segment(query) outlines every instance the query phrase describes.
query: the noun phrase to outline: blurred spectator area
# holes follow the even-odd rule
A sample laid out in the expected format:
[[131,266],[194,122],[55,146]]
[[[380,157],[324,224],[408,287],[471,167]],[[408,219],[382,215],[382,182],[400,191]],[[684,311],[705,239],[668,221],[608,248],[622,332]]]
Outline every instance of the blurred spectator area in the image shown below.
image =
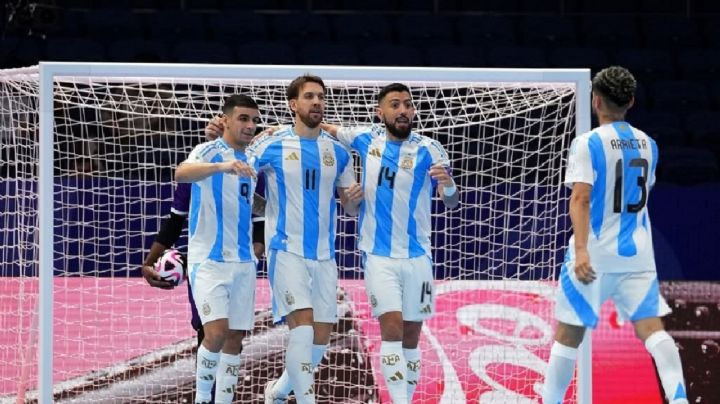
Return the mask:
[[720,173],[720,2],[713,0],[521,0],[240,0],[118,0],[111,3],[88,0],[46,0],[37,2],[9,1],[3,8],[0,42],[0,67],[15,67],[36,64],[41,60],[82,61],[292,64],[558,68],[589,67],[594,72],[613,63],[629,67],[640,81],[636,104],[627,119],[658,140],[661,151],[658,180],[683,185],[719,181]]

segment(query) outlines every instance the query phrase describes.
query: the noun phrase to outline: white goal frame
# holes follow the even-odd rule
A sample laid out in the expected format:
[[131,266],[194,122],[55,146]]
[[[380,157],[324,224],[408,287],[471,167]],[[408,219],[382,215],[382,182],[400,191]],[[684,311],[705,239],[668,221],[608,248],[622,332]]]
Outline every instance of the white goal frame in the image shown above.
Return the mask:
[[[255,79],[290,80],[309,71],[327,80],[420,82],[435,81],[453,82],[574,83],[576,90],[576,136],[591,129],[590,98],[591,85],[589,69],[510,69],[464,68],[395,67],[307,66],[226,65],[57,62],[40,62],[39,67],[40,120],[38,181],[39,259],[39,310],[38,373],[39,402],[53,402],[53,328],[52,321],[53,299],[53,226],[54,221],[53,172],[53,84],[56,77],[70,76],[97,77],[141,77],[145,78],[162,77],[218,79]],[[588,404],[592,402],[591,332],[585,335],[578,362],[577,398],[579,403]]]

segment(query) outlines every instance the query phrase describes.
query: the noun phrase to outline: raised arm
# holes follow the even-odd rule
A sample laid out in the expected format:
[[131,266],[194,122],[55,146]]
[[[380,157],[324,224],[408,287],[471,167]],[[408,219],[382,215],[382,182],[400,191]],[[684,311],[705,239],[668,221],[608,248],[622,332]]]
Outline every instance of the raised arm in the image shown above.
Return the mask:
[[457,207],[459,203],[459,192],[455,183],[449,173],[449,167],[437,164],[432,166],[429,173],[432,178],[438,182],[438,195],[446,206],[451,209]]

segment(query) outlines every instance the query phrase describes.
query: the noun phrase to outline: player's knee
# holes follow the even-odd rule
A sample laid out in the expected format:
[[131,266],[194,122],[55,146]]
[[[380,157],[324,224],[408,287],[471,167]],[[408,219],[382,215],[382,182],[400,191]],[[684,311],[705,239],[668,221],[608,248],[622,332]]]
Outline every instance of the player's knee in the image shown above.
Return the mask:
[[635,333],[638,338],[642,341],[644,341],[650,336],[656,332],[663,330],[664,328],[663,324],[660,318],[656,317],[651,318],[639,320],[633,323]]
[[379,317],[381,332],[382,341],[403,341],[403,325],[402,314],[399,312],[390,312],[384,314]]
[[583,339],[585,331],[585,327],[576,326],[563,323],[559,322],[555,334],[555,341],[556,341],[565,346],[576,348],[579,346]]

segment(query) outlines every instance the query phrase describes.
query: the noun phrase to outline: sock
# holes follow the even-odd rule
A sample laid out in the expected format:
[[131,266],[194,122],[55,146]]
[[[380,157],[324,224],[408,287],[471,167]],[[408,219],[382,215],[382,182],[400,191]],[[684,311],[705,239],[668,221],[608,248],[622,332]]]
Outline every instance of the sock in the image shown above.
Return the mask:
[[421,352],[418,348],[410,349],[403,348],[403,352],[407,367],[407,400],[411,403],[416,388],[420,378],[421,360]]
[[387,385],[388,391],[394,404],[405,404],[409,403],[407,395],[407,380],[406,376],[407,366],[404,356],[401,341],[382,341],[380,350],[381,360],[381,369]]
[[577,348],[573,348],[562,345],[558,342],[554,342],[551,351],[549,364],[545,379],[545,383],[543,387],[542,398],[544,404],[561,404],[574,373],[577,356]]
[[204,347],[204,345],[200,345],[197,352],[196,377],[196,403],[207,402],[211,401],[212,388],[215,381],[216,373],[218,366],[219,352],[211,352]]
[[645,347],[654,359],[659,376],[668,401],[672,404],[687,404],[688,402],[686,393],[682,367],[678,349],[672,337],[666,331],[662,330],[654,333],[645,340]]
[[291,389],[295,392],[295,396],[297,404],[311,403],[315,403],[314,384],[314,375],[312,367],[312,356],[313,326],[298,326],[290,331],[289,340],[286,355],[286,368],[288,373]]
[[[285,398],[292,390],[290,385],[288,376],[287,369],[285,369],[280,377],[276,382],[273,389],[273,396],[279,398]],[[312,364],[313,370],[316,369],[319,364],[322,360],[325,352],[327,348],[327,345],[319,345],[313,344],[312,351]]]
[[215,402],[218,404],[232,403],[236,388],[240,366],[240,356],[231,354],[221,353],[216,377],[217,381]]

